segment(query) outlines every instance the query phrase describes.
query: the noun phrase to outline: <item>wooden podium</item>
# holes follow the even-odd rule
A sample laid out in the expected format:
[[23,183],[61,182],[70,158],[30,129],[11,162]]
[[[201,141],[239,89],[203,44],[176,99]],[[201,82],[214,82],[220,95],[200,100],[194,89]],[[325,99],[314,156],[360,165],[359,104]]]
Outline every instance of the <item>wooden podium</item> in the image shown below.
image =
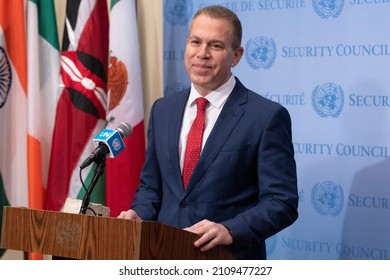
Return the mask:
[[234,259],[233,254],[228,246],[220,246],[203,253],[193,246],[193,242],[199,237],[195,234],[155,222],[140,222],[114,218],[75,214],[15,207],[4,207],[3,214],[1,242],[0,248],[16,250],[27,252],[34,252],[64,258],[87,260],[149,260],[153,259],[164,260],[176,260],[185,259],[189,260],[202,259]]

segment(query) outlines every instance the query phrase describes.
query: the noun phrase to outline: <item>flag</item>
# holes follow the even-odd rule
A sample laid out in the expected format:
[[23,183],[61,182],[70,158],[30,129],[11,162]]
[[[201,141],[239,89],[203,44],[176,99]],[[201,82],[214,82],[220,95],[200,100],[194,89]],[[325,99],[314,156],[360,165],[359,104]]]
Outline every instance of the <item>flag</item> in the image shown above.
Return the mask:
[[59,93],[59,48],[57,28],[54,5],[53,0],[29,0],[27,8],[27,39],[28,69],[28,155],[29,189],[29,204],[30,208],[43,209],[43,195],[47,180],[49,166],[53,128],[54,128],[55,115]]
[[128,210],[135,194],[136,189],[139,183],[140,174],[145,157],[144,116],[143,110],[142,87],[140,64],[135,0],[117,0],[111,1],[110,20],[110,52],[108,76],[108,93],[109,101],[107,117],[108,126],[116,127],[118,123],[123,122],[129,123],[133,128],[132,134],[128,137],[124,139],[126,147],[115,159],[107,159],[106,176],[106,203],[111,211],[111,216],[117,216],[122,210]]
[[[93,166],[89,166],[80,175],[79,168],[81,163],[94,149],[91,139],[105,125],[107,101],[108,37],[108,17],[107,2],[98,0],[67,0],[65,25],[61,57],[61,77],[64,87],[59,97],[57,106],[51,154],[48,183],[45,200],[45,209],[58,211],[63,208],[66,198],[82,198],[85,191],[82,180],[87,188],[93,172]],[[90,200],[104,204],[104,180],[100,180],[92,193],[97,197]]]
[[[57,27],[53,0],[30,0],[27,4],[27,47],[28,81],[27,107],[28,113],[28,136],[27,140],[28,160],[28,169],[29,207],[36,209],[43,209],[44,191],[46,187],[49,165],[52,135],[54,125],[56,105],[58,97],[59,69],[59,49]],[[30,253],[30,259],[42,259],[41,255]]]
[[6,0],[0,0],[0,133],[1,137],[0,146],[0,217],[2,221],[3,206],[9,205],[28,207],[27,162],[27,62],[26,39],[24,5],[23,0],[15,0],[10,3]]

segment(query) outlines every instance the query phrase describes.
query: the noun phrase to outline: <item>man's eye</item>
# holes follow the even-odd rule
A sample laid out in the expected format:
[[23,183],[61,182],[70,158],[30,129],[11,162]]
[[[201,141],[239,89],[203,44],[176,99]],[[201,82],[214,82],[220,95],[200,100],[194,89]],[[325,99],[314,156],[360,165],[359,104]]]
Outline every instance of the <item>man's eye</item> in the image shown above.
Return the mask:
[[191,40],[190,43],[192,45],[199,45],[200,43],[200,41],[195,40]]
[[222,48],[223,47],[219,44],[211,44],[211,48],[214,49],[216,49],[217,50]]

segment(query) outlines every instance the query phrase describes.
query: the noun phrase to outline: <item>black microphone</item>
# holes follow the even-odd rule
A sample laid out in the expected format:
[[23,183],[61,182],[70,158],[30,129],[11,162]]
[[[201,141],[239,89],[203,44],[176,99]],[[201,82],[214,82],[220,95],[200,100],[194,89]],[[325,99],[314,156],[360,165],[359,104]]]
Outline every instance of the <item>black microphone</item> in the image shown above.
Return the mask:
[[129,136],[132,132],[132,127],[127,123],[121,122],[116,129],[109,129],[107,128],[100,131],[93,139],[95,145],[95,149],[90,156],[86,158],[82,164],[80,165],[80,169],[83,169],[91,164],[91,163],[104,157],[108,157],[113,158],[117,156],[125,147],[123,139]]

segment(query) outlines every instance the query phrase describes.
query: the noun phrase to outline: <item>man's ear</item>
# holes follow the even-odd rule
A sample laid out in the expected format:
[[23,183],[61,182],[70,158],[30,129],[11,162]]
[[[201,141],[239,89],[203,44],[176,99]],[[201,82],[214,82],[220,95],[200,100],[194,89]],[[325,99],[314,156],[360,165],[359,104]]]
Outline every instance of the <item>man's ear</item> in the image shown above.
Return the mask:
[[234,53],[234,57],[231,64],[231,67],[235,67],[239,62],[243,55],[244,51],[243,47],[240,47],[236,49]]

